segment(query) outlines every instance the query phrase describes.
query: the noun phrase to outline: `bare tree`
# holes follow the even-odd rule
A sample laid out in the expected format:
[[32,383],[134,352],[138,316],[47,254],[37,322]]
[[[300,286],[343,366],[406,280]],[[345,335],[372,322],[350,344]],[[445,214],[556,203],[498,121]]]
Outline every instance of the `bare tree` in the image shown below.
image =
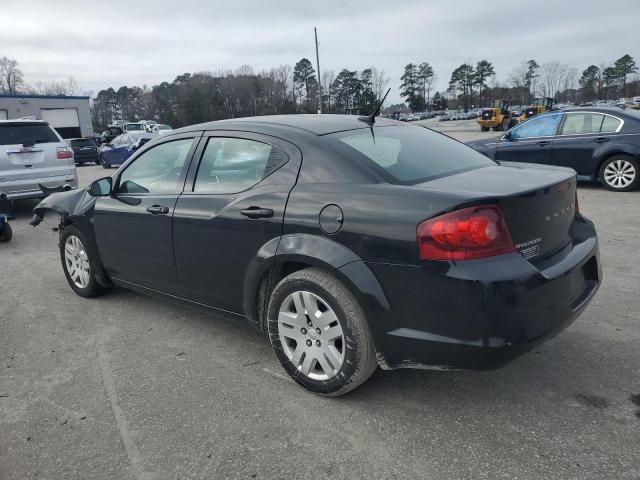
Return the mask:
[[[540,68],[540,78],[539,91],[544,96],[554,98],[560,91],[569,73],[570,67],[565,64],[561,64],[557,61],[554,61],[544,64]],[[575,79],[576,73],[574,69],[573,78],[573,85],[575,85]]]
[[[373,90],[377,98],[381,99],[385,93],[385,90],[390,81],[390,78],[386,76],[385,71],[373,67],[371,68],[372,74],[372,78]],[[430,89],[432,81],[429,85]]]
[[323,104],[326,104],[326,107],[323,107],[323,111],[328,112],[332,112],[334,104],[333,91],[332,86],[335,79],[335,73],[333,70],[323,69],[321,75],[321,79],[323,87]]
[[508,82],[512,87],[519,88],[523,87],[527,85],[527,77],[528,69],[527,62],[523,62],[513,69],[509,75]]
[[5,57],[0,57],[0,93],[11,95],[16,95],[21,87],[23,86],[23,72],[18,67],[18,63],[16,60]]

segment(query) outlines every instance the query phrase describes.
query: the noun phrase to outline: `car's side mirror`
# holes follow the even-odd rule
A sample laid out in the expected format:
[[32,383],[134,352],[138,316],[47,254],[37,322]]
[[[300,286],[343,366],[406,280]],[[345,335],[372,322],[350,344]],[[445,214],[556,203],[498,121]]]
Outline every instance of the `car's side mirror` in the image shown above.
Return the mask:
[[88,191],[91,196],[99,197],[102,196],[107,196],[111,195],[112,191],[112,177],[105,177],[100,179],[96,180],[90,184]]
[[513,139],[512,132],[510,131],[508,131],[504,134],[503,139],[507,141],[511,141]]

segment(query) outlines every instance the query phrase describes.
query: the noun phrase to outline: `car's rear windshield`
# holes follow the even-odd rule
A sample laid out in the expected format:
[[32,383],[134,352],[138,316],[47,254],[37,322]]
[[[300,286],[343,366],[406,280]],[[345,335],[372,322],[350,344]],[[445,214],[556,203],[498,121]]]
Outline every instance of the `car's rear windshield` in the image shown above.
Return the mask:
[[23,125],[12,124],[8,125],[0,125],[0,145],[14,145],[50,143],[56,143],[60,141],[52,128],[47,125]]
[[71,146],[74,147],[94,147],[96,146],[94,142],[90,139],[73,139],[75,140],[71,140]]
[[144,130],[144,129],[143,125],[139,124],[128,124],[127,126],[127,130]]
[[339,140],[338,144],[346,145],[350,149],[359,153],[359,157],[364,157],[371,167],[390,183],[413,184],[485,166],[496,165],[493,161],[469,147],[446,136],[422,127],[389,126],[370,129],[362,129],[331,134]]

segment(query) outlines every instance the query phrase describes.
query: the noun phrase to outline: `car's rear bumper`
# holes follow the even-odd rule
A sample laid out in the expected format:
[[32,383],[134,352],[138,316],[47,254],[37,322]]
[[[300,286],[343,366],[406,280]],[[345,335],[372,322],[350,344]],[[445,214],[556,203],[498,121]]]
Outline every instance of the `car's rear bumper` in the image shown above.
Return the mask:
[[78,154],[74,155],[74,159],[76,163],[97,162],[99,158],[99,154],[97,153],[91,153],[93,154],[88,154],[80,155]]
[[22,180],[17,180],[6,182],[0,182],[0,198],[12,200],[43,198],[47,195],[41,190],[40,185],[49,188],[62,187],[69,190],[78,188],[78,181],[76,172],[65,175],[56,176]]
[[372,327],[380,364],[385,368],[431,368],[480,370],[497,368],[561,332],[579,316],[593,297],[601,282],[598,243],[593,223],[581,218],[572,228],[573,243],[552,257],[534,265],[515,253],[486,259],[455,262],[426,262],[421,267],[369,264],[390,301],[392,313],[373,322]]

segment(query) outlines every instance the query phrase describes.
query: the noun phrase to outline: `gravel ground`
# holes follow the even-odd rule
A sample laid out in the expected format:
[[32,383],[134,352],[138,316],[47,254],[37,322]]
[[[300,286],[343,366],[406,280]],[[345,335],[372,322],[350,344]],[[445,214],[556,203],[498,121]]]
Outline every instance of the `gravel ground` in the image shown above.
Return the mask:
[[[13,223],[15,240],[0,247],[0,479],[64,479],[290,478],[577,479],[640,479],[640,396],[640,340],[640,274],[636,266],[640,248],[639,192],[615,194],[591,185],[579,189],[581,211],[596,222],[600,237],[605,282],[587,311],[561,335],[499,371],[481,373],[414,371],[378,371],[367,384],[343,398],[326,400],[305,392],[285,376],[265,338],[245,325],[119,289],[93,301],[76,296],[66,284],[61,268],[51,216],[36,230],[27,224],[35,202],[22,202]],[[475,122],[422,122],[462,139],[478,138]],[[101,167],[78,167],[82,185],[106,173]]]

